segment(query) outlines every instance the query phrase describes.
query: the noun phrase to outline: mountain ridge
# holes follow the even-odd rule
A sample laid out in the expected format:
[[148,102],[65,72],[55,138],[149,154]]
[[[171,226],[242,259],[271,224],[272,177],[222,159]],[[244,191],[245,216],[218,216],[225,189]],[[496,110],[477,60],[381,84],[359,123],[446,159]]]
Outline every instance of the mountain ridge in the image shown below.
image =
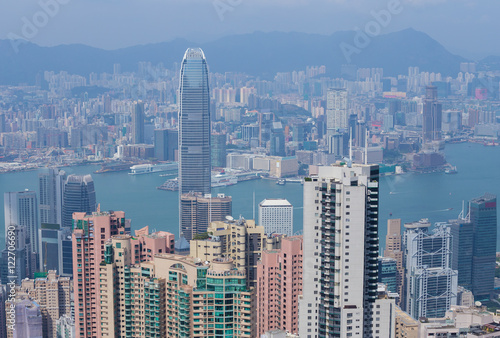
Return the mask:
[[[0,84],[34,83],[36,75],[45,70],[57,72],[61,71],[86,76],[92,72],[112,72],[114,63],[120,63],[123,72],[137,71],[137,62],[144,61],[154,64],[161,62],[167,67],[180,62],[186,48],[196,46],[203,48],[212,72],[243,72],[251,75],[272,78],[276,72],[281,72],[304,69],[308,65],[325,65],[329,75],[340,76],[340,65],[351,62],[361,68],[382,67],[386,76],[406,74],[409,66],[418,66],[421,71],[439,72],[446,76],[458,74],[460,62],[469,61],[458,55],[452,54],[438,42],[426,34],[412,29],[406,29],[401,31],[389,33],[370,38],[370,42],[363,48],[355,47],[355,31],[340,31],[330,35],[289,32],[258,32],[227,36],[205,43],[195,44],[185,39],[179,38],[166,42],[144,44],[112,50],[106,50],[79,44],[69,44],[50,47],[42,47],[30,42],[21,43],[17,54],[13,48],[10,40],[0,40]],[[350,55],[351,61],[346,58],[340,47],[348,45],[358,50]]]

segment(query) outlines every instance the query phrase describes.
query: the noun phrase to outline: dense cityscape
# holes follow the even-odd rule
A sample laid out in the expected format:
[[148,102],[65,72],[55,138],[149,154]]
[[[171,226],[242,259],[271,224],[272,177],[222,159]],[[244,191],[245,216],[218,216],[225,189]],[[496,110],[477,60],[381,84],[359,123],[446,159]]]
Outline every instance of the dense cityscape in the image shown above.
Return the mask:
[[[465,170],[445,153],[451,147],[463,146],[461,152],[480,152],[496,158],[500,139],[500,69],[467,59],[455,64],[456,72],[411,64],[401,75],[380,67],[362,67],[346,60],[337,70],[321,63],[260,76],[242,71],[211,72],[211,55],[201,48],[190,47],[171,64],[140,61],[132,67],[116,63],[105,72],[76,73],[48,69],[37,73],[31,81],[0,86],[0,176],[22,188],[12,192],[6,182],[2,187],[4,229],[0,268],[0,338],[151,337],[370,337],[374,338],[467,337],[500,337],[500,253],[498,249],[497,193],[500,182],[478,171],[469,174],[485,180],[484,192],[462,190],[460,205],[422,213],[415,190],[398,198],[413,198],[415,213],[405,214],[386,196],[404,194],[384,179],[435,176],[438,182],[457,177],[451,184],[468,184]],[[173,213],[179,224],[147,224],[144,220],[130,218],[128,208],[103,209],[111,200],[142,195],[123,178],[161,177],[161,183],[144,191],[158,192],[160,211],[144,198],[133,206],[135,214]],[[434,184],[428,194],[449,193],[444,184]],[[240,205],[239,194],[254,194],[251,203]],[[257,199],[254,182],[263,182]],[[110,178],[121,173],[119,186]],[[273,186],[289,189],[270,191]],[[382,185],[390,189],[382,195]]]

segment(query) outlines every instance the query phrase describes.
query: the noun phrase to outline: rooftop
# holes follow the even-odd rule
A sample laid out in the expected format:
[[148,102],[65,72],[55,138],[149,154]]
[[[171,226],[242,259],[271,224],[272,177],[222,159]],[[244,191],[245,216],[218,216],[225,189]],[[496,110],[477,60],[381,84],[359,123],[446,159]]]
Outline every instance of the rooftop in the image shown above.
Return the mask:
[[259,206],[283,206],[292,207],[292,205],[288,200],[284,199],[266,199],[259,203]]

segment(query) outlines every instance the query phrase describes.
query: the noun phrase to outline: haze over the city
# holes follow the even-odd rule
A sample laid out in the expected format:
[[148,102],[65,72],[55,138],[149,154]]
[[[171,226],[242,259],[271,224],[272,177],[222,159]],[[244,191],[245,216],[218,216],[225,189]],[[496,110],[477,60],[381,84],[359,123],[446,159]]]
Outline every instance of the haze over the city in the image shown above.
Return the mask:
[[497,199],[500,194],[500,31],[498,0],[57,0],[3,0],[0,11],[0,338],[192,337],[343,338],[500,337],[500,244]]
[[[255,0],[170,0],[166,1],[150,0],[139,1],[135,0],[61,0],[59,8],[29,41],[46,46],[77,43],[107,49],[113,49],[142,44],[167,41],[177,38],[183,38],[196,42],[203,42],[230,35],[260,31],[269,32],[273,31],[327,34],[345,30],[354,30],[372,20],[371,11],[378,11],[395,2],[400,4],[402,11],[391,19],[381,33],[386,33],[411,28],[427,33],[452,52],[473,60],[500,53],[500,44],[492,43],[500,30],[500,21],[495,19],[495,13],[500,13],[500,2],[493,0],[476,1],[464,0],[413,0],[379,1],[357,0],[353,1],[335,0],[277,0],[273,1]],[[20,1],[8,0],[0,3],[0,39],[16,36],[23,37],[22,30],[25,19],[33,23],[33,18],[49,0],[34,0]]]

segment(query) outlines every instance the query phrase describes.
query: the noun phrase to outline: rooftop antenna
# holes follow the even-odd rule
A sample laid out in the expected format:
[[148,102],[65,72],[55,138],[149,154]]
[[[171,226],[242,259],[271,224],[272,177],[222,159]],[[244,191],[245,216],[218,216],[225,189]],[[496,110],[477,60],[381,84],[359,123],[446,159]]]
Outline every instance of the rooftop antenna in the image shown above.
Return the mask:
[[462,204],[462,208],[460,214],[458,215],[458,219],[463,220],[465,219],[465,209],[464,211],[465,204],[463,199]]
[[365,134],[365,145],[364,154],[365,152],[364,160],[364,164],[367,165],[368,153],[368,142],[369,132],[367,127]]
[[353,164],[352,163],[352,128],[350,128],[349,139],[349,163]]
[[459,215],[458,218],[461,220],[468,222],[470,222],[470,201],[469,201],[467,213],[466,215],[465,210],[465,203],[466,202],[462,201],[462,210]]

